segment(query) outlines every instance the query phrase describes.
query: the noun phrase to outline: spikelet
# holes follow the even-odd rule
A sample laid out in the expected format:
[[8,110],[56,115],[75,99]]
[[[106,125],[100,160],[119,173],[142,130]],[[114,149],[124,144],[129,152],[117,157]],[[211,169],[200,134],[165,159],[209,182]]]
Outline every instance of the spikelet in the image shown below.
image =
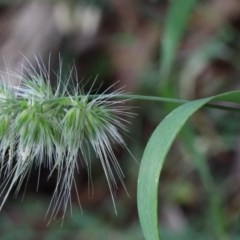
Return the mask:
[[[94,151],[96,157],[100,160],[110,191],[115,209],[114,191],[117,186],[116,177],[124,186],[124,175],[113,150],[115,144],[127,148],[121,133],[126,132],[127,119],[133,115],[128,106],[123,105],[126,100],[119,100],[118,96],[123,94],[122,90],[115,91],[109,94],[110,88],[101,94],[91,96],[91,90],[85,95],[77,83],[70,92],[68,84],[72,78],[77,78],[77,74],[73,74],[74,67],[67,79],[63,79],[61,71],[56,75],[57,83],[55,88],[51,88],[50,79],[51,72],[49,63],[48,68],[36,58],[37,70],[28,62],[29,67],[23,67],[25,74],[19,74],[8,71],[8,75],[14,76],[22,83],[15,88],[6,83],[0,84],[0,151],[1,177],[3,181],[0,194],[2,199],[0,206],[2,208],[12,190],[17,194],[21,187],[24,180],[30,173],[32,168],[39,168],[44,167],[49,169],[49,178],[53,172],[57,172],[56,186],[47,212],[49,220],[55,217],[60,210],[65,215],[67,209],[71,204],[71,193],[73,188],[78,193],[74,176],[79,170],[79,158],[83,161],[88,170],[89,178],[91,180],[91,157],[90,151]],[[3,73],[2,77],[7,75]]]

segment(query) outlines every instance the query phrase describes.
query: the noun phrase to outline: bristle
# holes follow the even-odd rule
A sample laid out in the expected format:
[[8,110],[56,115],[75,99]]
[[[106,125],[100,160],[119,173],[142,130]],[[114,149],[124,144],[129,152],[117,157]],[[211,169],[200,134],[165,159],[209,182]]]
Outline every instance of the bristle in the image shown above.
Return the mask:
[[[37,69],[26,59],[29,67],[22,67],[26,75],[14,73],[8,70],[8,74],[18,78],[21,85],[12,87],[4,81],[0,86],[0,156],[1,176],[4,180],[1,189],[1,196],[5,195],[0,205],[1,209],[12,189],[18,193],[25,178],[29,175],[32,168],[39,167],[39,173],[41,166],[47,167],[50,173],[49,178],[55,170],[57,174],[56,185],[47,215],[49,219],[55,218],[60,210],[65,214],[68,206],[71,207],[71,192],[74,187],[78,197],[78,192],[76,188],[75,175],[79,170],[79,159],[82,159],[88,170],[89,179],[91,182],[91,171],[90,148],[94,151],[96,156],[101,162],[115,209],[114,194],[117,184],[116,176],[124,187],[124,175],[112,148],[116,144],[127,147],[121,133],[127,131],[128,117],[132,116],[129,107],[121,105],[127,101],[114,98],[123,93],[122,89],[107,94],[105,93],[111,91],[111,87],[101,94],[92,97],[91,90],[84,95],[78,83],[73,90],[69,90],[68,84],[73,77],[78,77],[75,68],[71,70],[68,78],[63,82],[61,68],[57,77],[57,85],[54,90],[51,86],[50,71],[50,59],[46,67],[41,59],[36,58]],[[40,180],[39,174],[37,186]],[[77,83],[78,79],[74,79]],[[63,89],[60,85],[64,85]]]

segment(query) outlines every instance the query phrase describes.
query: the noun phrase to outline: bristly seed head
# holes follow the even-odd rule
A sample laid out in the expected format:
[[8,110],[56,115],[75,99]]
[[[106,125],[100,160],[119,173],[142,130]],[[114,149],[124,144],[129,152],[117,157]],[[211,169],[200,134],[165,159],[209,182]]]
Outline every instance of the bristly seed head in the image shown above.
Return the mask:
[[17,194],[24,180],[29,175],[32,168],[39,167],[39,178],[41,166],[48,168],[50,172],[49,178],[53,172],[57,172],[57,179],[55,188],[48,212],[49,221],[55,217],[61,209],[64,218],[67,207],[71,205],[71,196],[72,188],[78,193],[74,176],[78,170],[79,159],[83,159],[88,171],[91,180],[91,168],[90,153],[92,149],[96,156],[100,161],[107,180],[113,202],[115,209],[114,196],[114,189],[118,186],[115,177],[116,175],[124,187],[124,176],[113,150],[113,146],[116,144],[126,147],[125,143],[120,132],[126,132],[127,130],[125,126],[127,122],[126,118],[133,115],[129,110],[129,106],[123,106],[124,100],[117,99],[116,96],[123,94],[121,90],[108,94],[104,93],[93,96],[90,92],[84,95],[78,84],[73,90],[73,94],[69,94],[68,85],[69,80],[74,76],[71,72],[62,91],[60,85],[64,83],[61,73],[57,75],[58,84],[55,90],[51,87],[50,80],[50,69],[48,69],[36,59],[38,69],[36,70],[29,62],[30,68],[23,67],[24,71],[27,75],[13,73],[9,71],[8,74],[18,78],[21,83],[18,87],[13,87],[8,84],[4,83],[0,84],[0,159],[1,169],[0,173],[3,180],[0,195],[2,199],[0,206],[1,209],[7,199],[10,192],[14,187]]

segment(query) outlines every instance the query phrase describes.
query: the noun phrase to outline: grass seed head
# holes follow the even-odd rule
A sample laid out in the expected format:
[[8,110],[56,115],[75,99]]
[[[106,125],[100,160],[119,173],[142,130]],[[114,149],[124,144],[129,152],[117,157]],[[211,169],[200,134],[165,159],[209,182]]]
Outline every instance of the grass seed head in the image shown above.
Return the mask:
[[[19,78],[21,84],[17,87],[12,87],[4,83],[0,84],[0,146],[1,176],[3,180],[1,187],[1,191],[2,201],[0,207],[5,203],[11,190],[14,188],[17,194],[25,178],[29,175],[32,168],[37,168],[45,167],[49,169],[49,177],[56,171],[57,177],[56,185],[48,211],[48,215],[50,220],[56,216],[61,208],[64,216],[68,206],[71,206],[71,195],[73,188],[78,196],[77,184],[75,180],[75,175],[79,170],[79,159],[82,159],[88,170],[89,176],[91,173],[91,151],[93,150],[96,156],[100,161],[108,184],[115,208],[114,197],[114,190],[117,186],[116,175],[124,186],[124,176],[114,152],[113,146],[116,144],[126,147],[124,140],[121,134],[126,131],[127,117],[132,115],[128,107],[123,105],[124,102],[115,97],[123,93],[119,90],[109,94],[104,93],[96,95],[84,94],[82,90],[79,86],[78,79],[75,79],[76,85],[72,90],[73,95],[68,92],[68,85],[69,79],[76,75],[71,72],[67,80],[62,79],[61,72],[57,77],[58,83],[55,89],[52,88],[50,82],[50,69],[47,68],[37,60],[38,71],[31,64],[29,68],[24,68],[26,75],[19,75],[15,73],[9,73]],[[60,87],[66,83],[63,89]]]

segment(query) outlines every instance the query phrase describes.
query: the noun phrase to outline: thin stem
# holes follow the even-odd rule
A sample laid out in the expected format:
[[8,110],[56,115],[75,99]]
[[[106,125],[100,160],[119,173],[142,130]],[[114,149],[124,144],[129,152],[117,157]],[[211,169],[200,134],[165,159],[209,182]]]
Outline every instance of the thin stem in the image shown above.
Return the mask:
[[[129,98],[135,100],[149,101],[162,102],[173,103],[179,105],[189,102],[191,102],[188,100],[180,99],[161,97],[153,96],[135,95],[127,95],[123,94],[123,95],[116,96],[116,98]],[[218,104],[207,104],[203,107],[218,109],[220,110],[235,111],[240,111],[240,107],[234,107]]]
[[[76,98],[79,98],[86,97],[90,99],[92,99],[102,96],[100,97],[107,98],[124,99],[128,100],[127,99],[140,101],[144,101],[163,102],[172,103],[177,105],[178,106],[188,102],[190,102],[190,100],[179,99],[173,98],[160,97],[154,96],[139,95],[129,94],[118,94],[114,95],[110,94],[92,94],[88,95],[82,95],[76,96]],[[203,107],[217,109],[219,110],[232,111],[240,112],[240,107],[226,106],[227,105],[217,104],[207,104]],[[64,101],[70,99],[67,97],[57,97],[59,98],[51,99],[43,102],[46,103],[47,103],[58,100],[63,100],[64,103]],[[75,97],[71,97],[74,99]],[[70,102],[68,101],[67,101],[68,103]]]

